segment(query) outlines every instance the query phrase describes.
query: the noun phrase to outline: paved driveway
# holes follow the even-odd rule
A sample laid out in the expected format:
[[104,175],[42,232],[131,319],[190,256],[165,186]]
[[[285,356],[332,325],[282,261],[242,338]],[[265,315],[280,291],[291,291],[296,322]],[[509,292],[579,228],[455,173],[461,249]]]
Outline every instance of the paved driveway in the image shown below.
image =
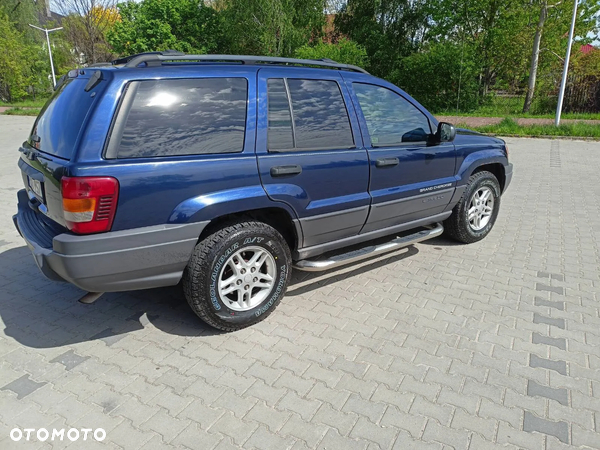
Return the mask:
[[[17,145],[25,139],[32,123],[30,118],[0,117],[0,322],[0,448],[51,448],[51,441],[39,442],[37,429],[105,429],[105,441],[53,441],[54,447],[85,448],[167,448],[350,449],[518,449],[600,448],[600,187],[600,143],[510,139],[510,157],[516,167],[516,177],[502,204],[500,217],[492,234],[481,243],[465,246],[440,238],[334,274],[309,275],[296,273],[286,299],[264,323],[230,335],[216,332],[195,319],[176,288],[105,295],[90,307],[75,302],[83,293],[72,286],[50,282],[39,275],[30,254],[11,224],[16,192],[22,185],[17,168]],[[13,428],[34,428],[29,441],[13,442],[8,435]]]

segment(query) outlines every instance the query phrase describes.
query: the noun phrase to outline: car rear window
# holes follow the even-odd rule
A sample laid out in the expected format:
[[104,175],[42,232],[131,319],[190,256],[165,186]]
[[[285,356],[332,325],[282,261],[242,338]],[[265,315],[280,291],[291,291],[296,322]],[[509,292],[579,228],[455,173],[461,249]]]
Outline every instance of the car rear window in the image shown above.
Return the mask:
[[37,148],[42,152],[66,159],[70,159],[75,149],[76,142],[86,117],[97,97],[98,87],[88,92],[84,91],[89,78],[79,78],[67,79],[54,93],[42,109],[35,122],[31,134],[36,135],[40,138]]
[[119,115],[126,114],[123,129],[114,131],[121,134],[117,152],[117,158],[129,158],[213,154],[242,152],[244,143],[247,103],[247,80],[243,78],[199,78],[188,79],[153,80],[134,82],[128,87],[128,95],[133,95],[133,100],[128,111],[121,111]]

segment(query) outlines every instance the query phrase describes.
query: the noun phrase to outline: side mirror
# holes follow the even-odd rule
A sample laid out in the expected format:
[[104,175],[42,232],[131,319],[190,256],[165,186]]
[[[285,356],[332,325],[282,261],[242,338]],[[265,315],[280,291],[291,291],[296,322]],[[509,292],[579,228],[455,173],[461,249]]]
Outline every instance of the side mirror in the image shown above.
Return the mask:
[[438,128],[435,134],[436,142],[451,142],[455,139],[456,135],[456,129],[451,123],[441,122],[438,124]]

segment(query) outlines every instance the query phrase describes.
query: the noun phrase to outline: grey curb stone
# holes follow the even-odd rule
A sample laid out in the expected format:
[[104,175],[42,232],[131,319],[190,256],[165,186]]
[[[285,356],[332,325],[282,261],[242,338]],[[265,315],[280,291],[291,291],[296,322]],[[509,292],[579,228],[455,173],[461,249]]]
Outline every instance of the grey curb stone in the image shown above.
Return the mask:
[[1,390],[8,390],[12,391],[17,394],[17,399],[21,399],[25,397],[40,388],[46,384],[45,382],[38,383],[34,381],[29,378],[29,374],[26,374],[2,387]]
[[83,357],[76,354],[72,349],[60,355],[50,361],[51,362],[56,362],[60,363],[64,365],[67,371],[68,371],[90,358],[89,356]]
[[558,389],[545,386],[539,384],[532,380],[528,380],[527,391],[527,395],[532,397],[536,396],[540,396],[554,400],[568,407],[568,393],[567,389],[562,388]]
[[523,426],[524,431],[531,432],[537,432],[554,436],[567,445],[569,442],[568,424],[565,422],[555,422],[539,418],[529,412],[525,411]]
[[541,306],[554,308],[561,311],[564,311],[564,302],[550,301],[539,297],[535,297],[534,301],[534,305],[537,306]]
[[539,333],[532,333],[532,344],[543,344],[553,346],[558,348],[562,350],[566,350],[566,339],[562,338],[554,338],[540,335]]
[[552,318],[540,315],[541,314],[535,313],[534,314],[533,322],[537,324],[543,323],[563,329],[565,329],[565,319],[559,318]]
[[544,368],[555,371],[563,375],[567,375],[566,365],[566,361],[556,361],[540,357],[534,354],[530,354],[530,361],[529,366],[535,368]]
[[551,286],[541,283],[536,283],[536,290],[541,291],[545,291],[552,292],[556,293],[560,295],[564,295],[564,288],[562,287],[557,287]]

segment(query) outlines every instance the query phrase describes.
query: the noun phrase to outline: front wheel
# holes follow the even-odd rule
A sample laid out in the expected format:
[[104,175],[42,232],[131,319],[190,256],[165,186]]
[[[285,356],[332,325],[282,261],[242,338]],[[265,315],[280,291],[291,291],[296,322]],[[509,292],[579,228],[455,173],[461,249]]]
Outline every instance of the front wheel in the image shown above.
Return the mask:
[[487,171],[481,171],[471,176],[466,189],[460,201],[454,208],[452,214],[444,223],[445,229],[448,235],[457,240],[464,243],[474,243],[486,237],[492,229],[499,213],[501,194],[499,182],[493,174]]
[[288,245],[280,233],[270,226],[260,222],[247,221],[231,224],[215,231],[197,244],[183,276],[183,286],[186,299],[193,310],[203,321],[216,328],[226,331],[235,331],[257,323],[267,317],[275,308],[284,295],[291,276],[291,255]]

